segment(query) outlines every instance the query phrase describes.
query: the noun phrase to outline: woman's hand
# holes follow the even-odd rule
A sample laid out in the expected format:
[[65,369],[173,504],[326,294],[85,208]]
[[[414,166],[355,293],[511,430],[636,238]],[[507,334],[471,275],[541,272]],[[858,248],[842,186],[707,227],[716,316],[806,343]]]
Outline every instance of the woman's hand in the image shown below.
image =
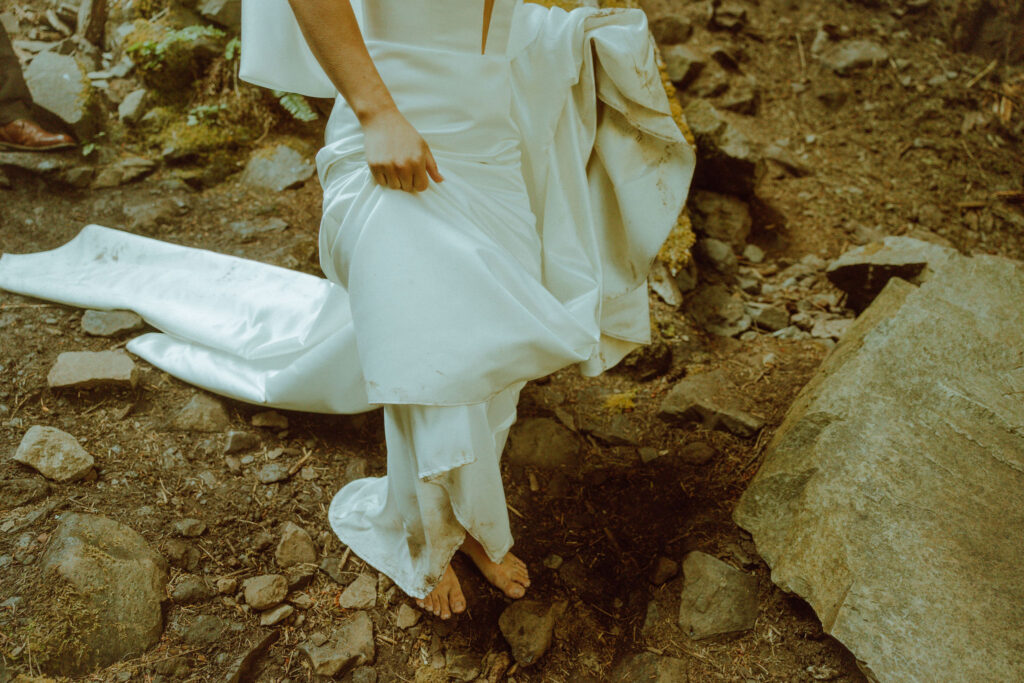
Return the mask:
[[375,180],[382,186],[412,192],[424,191],[427,187],[430,179],[440,183],[443,179],[427,144],[415,129],[395,107],[363,119],[362,123],[366,159]]

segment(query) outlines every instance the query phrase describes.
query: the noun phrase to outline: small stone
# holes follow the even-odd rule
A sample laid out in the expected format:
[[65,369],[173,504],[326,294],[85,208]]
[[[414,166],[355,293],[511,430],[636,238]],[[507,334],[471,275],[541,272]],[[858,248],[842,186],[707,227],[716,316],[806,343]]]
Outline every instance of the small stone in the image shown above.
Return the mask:
[[246,653],[237,659],[229,668],[227,676],[223,679],[225,683],[244,683],[257,680],[257,674],[256,665],[269,649],[280,637],[280,631],[274,631],[266,632],[256,643],[251,645]]
[[205,18],[213,22],[230,29],[233,35],[238,35],[241,31],[241,0],[202,0],[196,7],[197,11]]
[[661,52],[669,79],[683,89],[698,77],[707,64],[706,56],[684,45],[672,45],[662,48]]
[[732,384],[720,369],[683,378],[673,387],[663,400],[659,410],[659,416],[666,420],[686,422],[701,421],[707,429],[723,429],[743,438],[752,436],[758,432],[764,424],[763,419],[746,413],[733,405],[735,390]]
[[829,46],[822,51],[820,58],[823,65],[841,75],[847,75],[853,70],[887,62],[889,54],[886,49],[874,42],[865,40],[851,40],[837,43]]
[[544,558],[543,563],[546,568],[553,570],[558,570],[563,565],[564,561],[560,555],[554,554],[550,554]]
[[679,459],[688,464],[693,465],[702,465],[708,462],[717,454],[714,448],[709,444],[705,442],[692,442],[682,447],[677,455]]
[[200,558],[200,554],[198,550],[186,541],[182,539],[172,538],[167,541],[164,545],[164,553],[171,565],[189,571],[195,571],[198,566]]
[[82,389],[100,386],[125,387],[134,387],[137,382],[137,368],[131,357],[123,351],[102,351],[100,352],[66,352],[59,354],[56,362],[49,371],[47,379],[49,386],[53,388],[73,388]]
[[738,269],[738,263],[732,248],[728,243],[712,238],[708,238],[697,241],[697,253],[713,268],[720,273],[727,276],[734,276]]
[[184,537],[197,537],[201,535],[206,531],[207,527],[206,523],[200,520],[192,518],[187,518],[175,522],[173,526],[176,533]]
[[481,671],[483,658],[478,654],[470,652],[457,652],[450,649],[445,652],[445,672],[450,679],[461,681],[468,683],[477,679]]
[[371,609],[376,605],[377,583],[373,576],[369,574],[361,574],[357,579],[347,586],[340,596],[338,604],[343,609]]
[[377,671],[373,668],[368,666],[362,666],[353,670],[351,677],[353,683],[377,683],[378,677]]
[[255,435],[249,432],[241,431],[229,431],[227,437],[227,442],[224,451],[226,453],[234,453],[252,449],[258,447],[260,443],[259,438]]
[[306,593],[293,593],[288,596],[287,601],[294,606],[300,609],[310,609],[313,605],[313,599]]
[[45,50],[36,55],[24,71],[24,77],[32,96],[34,103],[54,114],[70,125],[79,139],[88,139],[97,133],[101,124],[102,112],[97,96],[87,77],[88,69],[73,55],[65,55],[53,50]]
[[676,308],[683,303],[683,297],[678,285],[665,264],[657,259],[652,266],[648,279],[651,290],[655,292],[665,303]]
[[656,585],[661,585],[676,576],[679,570],[679,566],[677,562],[666,557],[658,557],[649,576],[650,582]]
[[285,600],[288,590],[287,581],[283,575],[275,574],[257,576],[246,580],[243,584],[246,604],[255,610],[263,610],[276,606]]
[[728,288],[723,285],[713,285],[702,289],[690,301],[689,311],[695,322],[708,331],[721,336],[733,336],[749,329],[751,323],[750,318],[746,314],[743,302],[730,294]]
[[658,458],[660,455],[659,451],[655,448],[651,447],[641,447],[638,452],[642,462],[644,463],[648,463]]
[[264,484],[270,484],[280,482],[288,479],[290,477],[288,464],[277,462],[263,464],[257,474],[257,479]]
[[275,411],[265,411],[252,415],[251,422],[252,426],[283,430],[288,428],[289,422],[287,417]]
[[335,632],[327,643],[317,646],[311,642],[303,644],[299,648],[309,659],[313,673],[319,676],[336,677],[358,666],[372,664],[375,658],[375,649],[372,620],[366,611],[358,611]]
[[514,602],[502,612],[499,618],[499,627],[505,639],[509,644],[516,662],[523,667],[534,664],[540,659],[550,646],[556,621],[563,615],[567,605],[565,601],[550,605],[538,601],[521,599]]
[[302,563],[317,563],[317,551],[312,539],[306,531],[297,525],[289,521],[283,525],[281,538],[275,551],[275,556],[278,566],[285,568]]
[[307,587],[315,576],[317,572],[317,565],[313,563],[301,563],[289,567],[285,572],[286,579],[288,583],[289,592],[303,589]]
[[209,432],[221,432],[226,430],[231,423],[223,403],[219,400],[208,395],[197,393],[190,400],[173,419],[172,428],[184,431]]
[[245,241],[252,240],[260,234],[270,232],[282,232],[288,228],[288,223],[280,218],[272,217],[254,221],[248,220],[232,222],[229,226],[233,232]]
[[171,592],[171,597],[174,602],[181,604],[185,604],[203,601],[213,597],[214,593],[206,585],[201,578],[194,576],[186,576],[175,585]]
[[51,427],[35,425],[26,432],[12,459],[33,468],[49,479],[63,483],[77,481],[90,475],[93,471],[94,459],[79,443],[75,437],[61,430]]
[[679,616],[679,623],[683,630],[690,638],[699,639],[719,634],[752,629],[758,615],[757,577],[738,570],[716,558],[701,552],[695,551],[688,554],[683,561],[684,585],[682,592]]
[[300,184],[314,175],[316,166],[298,151],[284,144],[280,144],[273,147],[254,151],[241,176],[241,182],[256,188],[278,192]]
[[406,603],[402,603],[398,608],[396,615],[396,626],[401,629],[405,630],[410,628],[418,623],[421,617],[421,613],[416,609]]
[[790,322],[790,318],[789,314],[785,309],[780,307],[756,304],[749,304],[746,309],[752,320],[755,326],[771,331],[776,331],[789,326]]
[[188,644],[200,646],[214,644],[223,636],[229,625],[217,616],[204,614],[197,617],[194,622],[183,630],[182,637]]
[[319,568],[326,573],[334,582],[341,584],[345,583],[345,578],[342,572],[343,566],[341,562],[341,558],[333,557],[324,557],[320,564]]
[[679,44],[685,42],[692,35],[693,28],[689,20],[684,17],[672,15],[666,15],[652,19],[649,23],[650,30],[658,44],[663,46]]
[[81,325],[84,332],[94,336],[115,337],[124,333],[141,329],[146,325],[141,317],[130,311],[108,311],[88,310],[83,314]]
[[745,201],[733,196],[709,191],[697,190],[692,195],[688,203],[693,222],[693,226],[696,231],[711,238],[726,242],[735,249],[743,248],[751,232],[753,221],[749,206]]
[[854,319],[817,319],[811,330],[811,337],[819,339],[832,339],[839,340],[854,323]]
[[238,589],[238,580],[233,577],[222,577],[217,580],[216,585],[217,590],[220,594],[227,595],[232,595],[236,593]]
[[737,30],[743,27],[747,21],[747,11],[745,6],[734,0],[726,0],[718,4],[714,9],[712,19],[712,27],[728,30]]
[[147,89],[137,89],[127,94],[118,106],[118,117],[123,123],[132,124],[137,123],[144,112],[143,105],[148,93]]
[[548,469],[563,467],[573,468],[578,466],[581,444],[574,434],[554,420],[547,418],[527,418],[518,422],[512,427],[509,443],[509,461],[515,464]]
[[742,255],[748,261],[755,264],[759,264],[763,262],[765,258],[765,253],[761,248],[754,244],[747,244],[744,248]]
[[282,604],[262,612],[260,616],[260,626],[270,626],[278,624],[289,617],[294,613],[295,609],[292,605],[286,604]]

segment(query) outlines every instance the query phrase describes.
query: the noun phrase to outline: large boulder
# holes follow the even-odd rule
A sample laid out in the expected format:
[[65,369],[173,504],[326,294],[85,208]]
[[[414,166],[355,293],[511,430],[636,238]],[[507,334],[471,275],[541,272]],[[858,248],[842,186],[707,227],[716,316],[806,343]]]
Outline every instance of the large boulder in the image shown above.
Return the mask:
[[778,586],[804,597],[816,611],[826,631],[852,650],[869,676],[881,681],[968,680],[1024,680],[1024,591],[1020,530],[1024,527],[1024,307],[1024,271],[1021,264],[995,257],[954,255],[918,287],[894,278],[847,332],[797,399],[767,449],[763,466],[742,497],[734,516],[739,525],[750,531]]
[[85,674],[125,658],[136,657],[155,645],[163,631],[162,601],[166,598],[167,563],[137,532],[113,520],[95,515],[70,513],[63,519],[42,559],[41,568],[46,584],[36,606],[40,611],[38,622],[26,628],[32,629],[33,657],[49,672],[72,676]]

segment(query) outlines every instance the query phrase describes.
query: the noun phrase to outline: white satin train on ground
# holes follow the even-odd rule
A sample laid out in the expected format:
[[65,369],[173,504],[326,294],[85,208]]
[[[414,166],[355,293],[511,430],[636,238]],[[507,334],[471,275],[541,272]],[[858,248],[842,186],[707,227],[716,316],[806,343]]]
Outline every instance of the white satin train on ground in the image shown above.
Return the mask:
[[[73,241],[51,252],[0,258],[0,288],[78,306],[133,309],[160,331],[132,340],[127,349],[187,382],[245,401],[304,411],[354,413],[384,404],[389,476],[350,483],[331,501],[330,522],[342,540],[411,595],[423,596],[433,587],[468,530],[498,562],[512,544],[498,464],[523,383],[577,362],[585,374],[598,374],[650,337],[645,275],[681,210],[693,171],[694,154],[670,114],[643,12],[581,9],[569,13],[513,0],[497,0],[484,54],[480,54],[480,0],[376,0],[359,9],[368,49],[402,112],[426,139],[446,179],[415,195],[376,186],[363,156],[361,131],[351,109],[338,97],[317,162],[325,198],[319,253],[326,280],[238,258],[179,246],[89,225]],[[298,27],[253,19],[264,0],[250,0],[243,11],[243,73],[260,83],[322,96],[330,85],[305,53],[276,58],[259,39],[259,31],[293,37]],[[252,67],[257,50],[267,63]]]

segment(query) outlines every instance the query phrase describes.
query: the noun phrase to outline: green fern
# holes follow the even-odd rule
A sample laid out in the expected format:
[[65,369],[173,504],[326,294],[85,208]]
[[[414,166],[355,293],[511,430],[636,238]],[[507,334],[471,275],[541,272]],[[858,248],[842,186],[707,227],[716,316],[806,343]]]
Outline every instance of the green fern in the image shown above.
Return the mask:
[[302,94],[288,93],[276,90],[272,93],[277,97],[280,104],[292,117],[300,121],[307,122],[315,120],[319,117]]

